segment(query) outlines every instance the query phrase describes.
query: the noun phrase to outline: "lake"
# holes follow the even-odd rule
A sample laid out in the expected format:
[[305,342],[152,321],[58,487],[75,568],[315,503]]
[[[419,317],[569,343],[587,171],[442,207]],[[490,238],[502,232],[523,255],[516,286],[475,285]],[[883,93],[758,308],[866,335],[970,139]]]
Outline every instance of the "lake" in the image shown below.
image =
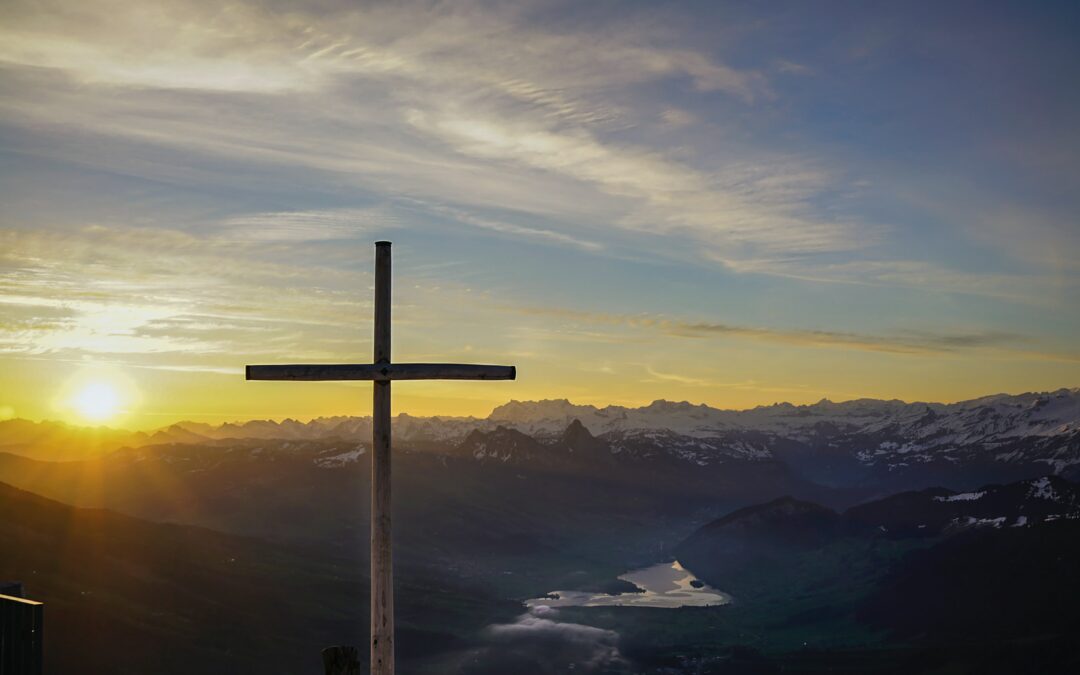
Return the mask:
[[596,593],[585,591],[554,591],[550,594],[555,597],[534,598],[526,601],[526,605],[531,608],[542,606],[555,607],[578,606],[622,606],[672,608],[691,606],[697,607],[727,604],[731,602],[731,596],[702,583],[676,560],[631,571],[618,577],[639,587],[644,592],[616,594]]

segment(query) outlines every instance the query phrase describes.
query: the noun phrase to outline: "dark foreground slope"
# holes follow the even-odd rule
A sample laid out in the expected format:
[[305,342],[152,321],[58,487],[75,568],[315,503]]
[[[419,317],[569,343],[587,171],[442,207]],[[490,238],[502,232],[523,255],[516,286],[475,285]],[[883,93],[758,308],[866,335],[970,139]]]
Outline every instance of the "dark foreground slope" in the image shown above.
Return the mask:
[[[1057,478],[1042,478],[960,493],[939,489],[906,493],[862,505],[839,514],[814,504],[783,499],[736,511],[701,528],[675,548],[682,565],[737,598],[726,619],[739,626],[768,625],[763,635],[754,638],[764,672],[849,672],[886,672],[1053,673],[1080,672],[1080,647],[1073,638],[1080,633],[1080,503],[1080,486]],[[778,646],[777,637],[789,632],[806,637],[806,648],[793,651],[791,642]]]
[[1080,634],[1080,520],[1059,520],[1031,527],[977,528],[948,538],[928,549],[916,552],[896,564],[860,608],[859,617],[902,638],[941,641],[984,641]]
[[[170,673],[320,673],[319,651],[329,644],[366,644],[367,581],[355,562],[307,556],[293,549],[196,527],[152,523],[108,511],[73,508],[0,483],[0,578],[24,581],[28,595],[46,603],[46,669],[48,673]],[[517,607],[500,605],[478,591],[451,590],[404,573],[398,580],[399,652],[405,661],[459,646],[460,635],[470,634],[494,617],[513,614]]]

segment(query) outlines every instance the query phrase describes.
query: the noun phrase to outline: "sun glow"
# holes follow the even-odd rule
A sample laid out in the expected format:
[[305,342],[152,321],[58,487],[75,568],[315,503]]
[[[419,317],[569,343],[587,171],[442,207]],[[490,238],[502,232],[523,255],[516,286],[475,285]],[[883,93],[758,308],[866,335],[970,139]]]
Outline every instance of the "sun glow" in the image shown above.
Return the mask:
[[116,424],[127,420],[140,405],[141,401],[140,391],[135,382],[123,369],[107,364],[87,364],[57,389],[53,401],[54,413],[71,423]]
[[72,401],[72,405],[81,416],[89,420],[102,421],[114,417],[119,411],[120,399],[115,389],[109,383],[96,381],[87,384],[77,392]]

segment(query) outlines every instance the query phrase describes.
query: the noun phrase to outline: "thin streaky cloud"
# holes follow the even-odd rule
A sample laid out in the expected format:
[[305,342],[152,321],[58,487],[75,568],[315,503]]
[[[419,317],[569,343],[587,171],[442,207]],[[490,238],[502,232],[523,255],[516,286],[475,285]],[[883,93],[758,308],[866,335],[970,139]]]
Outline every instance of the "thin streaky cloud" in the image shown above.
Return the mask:
[[[606,325],[655,331],[674,337],[691,338],[729,337],[757,341],[780,343],[794,346],[857,350],[911,356],[962,354],[970,352],[986,352],[1002,358],[1010,358],[1073,362],[1080,361],[1080,354],[1042,352],[1010,346],[1032,342],[1028,336],[1000,331],[985,331],[962,333],[939,333],[904,331],[889,335],[875,335],[825,330],[768,328],[701,321],[697,322],[644,314],[630,315],[539,307],[518,308],[504,307],[505,311],[534,316],[542,316],[561,319],[568,323],[584,323],[592,325]],[[600,336],[592,331],[586,331],[594,339]],[[617,338],[608,334],[609,341]]]
[[605,248],[603,244],[580,238],[561,232],[518,225],[501,220],[480,217],[459,209],[445,206],[429,205],[426,209],[432,213],[449,217],[456,221],[473,226],[515,236],[552,243],[568,245],[587,251],[597,252]]

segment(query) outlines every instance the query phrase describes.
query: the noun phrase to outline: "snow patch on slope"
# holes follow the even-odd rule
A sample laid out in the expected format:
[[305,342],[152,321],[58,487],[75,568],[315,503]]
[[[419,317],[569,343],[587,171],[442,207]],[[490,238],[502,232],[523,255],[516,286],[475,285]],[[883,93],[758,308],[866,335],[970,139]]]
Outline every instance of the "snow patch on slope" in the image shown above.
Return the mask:
[[356,449],[325,457],[321,457],[314,459],[314,464],[322,468],[339,468],[351,463],[356,463],[365,452],[365,448],[359,447]]
[[943,502],[974,501],[982,498],[986,493],[985,491],[962,493],[949,496],[940,496],[934,497],[934,501]]
[[1028,498],[1041,499],[1052,501],[1059,501],[1059,498],[1052,485],[1049,478],[1044,477],[1031,482],[1031,486],[1028,493]]

